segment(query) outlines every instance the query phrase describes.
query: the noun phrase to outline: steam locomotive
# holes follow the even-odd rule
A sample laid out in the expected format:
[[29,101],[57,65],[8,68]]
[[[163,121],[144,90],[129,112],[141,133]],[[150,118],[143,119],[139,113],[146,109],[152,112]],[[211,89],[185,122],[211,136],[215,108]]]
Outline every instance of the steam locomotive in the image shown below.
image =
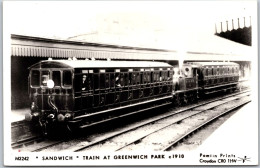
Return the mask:
[[[111,116],[117,117],[126,115],[135,107],[146,108],[155,104],[159,105],[163,105],[171,103],[179,105],[198,100],[203,95],[221,91],[234,91],[237,87],[239,76],[239,65],[231,62],[191,62],[183,64],[181,68],[162,62],[136,61],[97,61],[75,60],[50,60],[46,61],[42,61],[29,67],[28,88],[29,95],[31,102],[31,113],[25,116],[26,120],[38,123],[43,129],[46,135],[50,126],[57,125],[66,125],[70,129],[72,125],[82,128],[102,122],[111,119]],[[103,116],[109,116],[106,120]]]

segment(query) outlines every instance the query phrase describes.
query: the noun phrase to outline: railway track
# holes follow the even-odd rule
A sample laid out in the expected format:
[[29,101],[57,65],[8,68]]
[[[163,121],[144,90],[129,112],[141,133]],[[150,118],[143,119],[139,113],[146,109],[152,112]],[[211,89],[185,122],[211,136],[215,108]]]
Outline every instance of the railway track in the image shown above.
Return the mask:
[[[98,145],[103,144],[112,139],[123,135],[129,132],[135,132],[136,129],[144,127],[160,121],[166,118],[171,116],[175,116],[178,114],[184,113],[185,111],[200,107],[213,102],[217,100],[216,99],[195,105],[191,105],[190,107],[185,107],[172,113],[168,114],[168,113],[154,118],[147,121],[131,127],[106,135],[97,136],[88,142],[83,141],[84,147],[79,148],[80,145],[74,145],[69,141],[72,139],[65,140],[59,141],[61,140],[48,140],[38,141],[36,140],[37,143],[32,143],[33,140],[28,138],[28,142],[24,142],[17,144],[15,144],[16,148],[19,147],[23,147],[23,150],[35,152],[42,151],[50,149],[63,150],[76,151],[74,152],[82,151],[86,150]],[[138,143],[142,139],[138,138],[140,139],[133,140],[126,145],[124,146],[129,146],[129,145]],[[237,95],[241,94],[241,92],[225,96],[225,98],[233,97]],[[66,147],[62,148],[56,146],[64,146],[63,143],[70,144],[71,144],[71,146],[67,148]],[[115,151],[121,150],[126,147],[116,149]],[[80,139],[79,141],[76,140],[78,144],[82,143]],[[249,91],[244,91],[242,92],[246,93]],[[223,97],[218,99],[218,100],[223,99]],[[29,144],[29,147],[26,145]],[[142,137],[140,138],[144,138],[146,137]]]
[[21,148],[25,146],[27,146],[34,143],[37,143],[44,140],[45,139],[41,136],[30,136],[25,138],[24,138],[12,143],[11,145],[13,149]]
[[13,149],[18,148],[22,146],[27,146],[25,145],[30,144],[34,142],[34,141],[38,141],[42,138],[41,137],[40,133],[34,131],[34,130],[33,126],[32,128],[30,122],[23,120],[22,121],[12,122],[11,125],[11,145]]
[[[160,135],[162,131],[166,130],[170,127],[173,127],[165,135],[169,134],[168,133],[176,131],[180,125],[190,118],[195,116],[200,117],[204,113],[208,113],[208,114],[212,113],[212,109],[213,109],[219,106],[222,106],[227,103],[241,98],[237,97],[228,97],[226,101],[220,100],[222,101],[218,104],[203,110],[191,110],[193,109],[197,109],[207,105],[212,104],[212,101],[181,110],[169,115],[156,119],[157,120],[147,122],[135,127],[116,133],[112,136],[106,137],[97,141],[89,143],[89,144],[81,148],[74,150],[76,152],[82,151],[91,150],[95,151],[95,149],[101,150],[103,149],[107,149],[115,151],[120,151],[124,149],[133,150],[128,146],[137,146],[138,143],[141,148],[144,146],[144,143],[140,143],[145,139],[149,139],[146,137],[153,136],[156,138],[161,137]],[[219,117],[229,112],[234,109],[239,107],[249,102],[251,100],[246,100],[246,101],[230,109],[210,117],[211,118],[201,122],[195,122],[200,124],[199,125],[193,126],[189,123],[184,126],[189,127],[190,124],[192,128],[189,128],[189,130],[184,133],[182,132],[176,133],[182,136],[172,137],[169,139],[170,143],[163,149],[154,149],[157,150],[161,150],[166,151],[176,144],[202,127],[213,121]],[[170,140],[174,137],[175,139],[174,141]],[[145,148],[146,150],[150,148]],[[153,143],[157,143],[153,141]],[[148,127],[150,128],[143,128]]]
[[188,131],[178,138],[172,142],[162,149],[162,151],[168,151],[172,149],[172,147],[176,146],[177,145],[181,142],[186,138],[190,136],[192,136],[192,134],[206,126],[215,120],[228,113],[233,111],[233,110],[237,109],[246,104],[250,102],[252,100],[249,100],[245,101],[235,106],[230,108],[230,109],[224,111],[209,119],[195,127]]

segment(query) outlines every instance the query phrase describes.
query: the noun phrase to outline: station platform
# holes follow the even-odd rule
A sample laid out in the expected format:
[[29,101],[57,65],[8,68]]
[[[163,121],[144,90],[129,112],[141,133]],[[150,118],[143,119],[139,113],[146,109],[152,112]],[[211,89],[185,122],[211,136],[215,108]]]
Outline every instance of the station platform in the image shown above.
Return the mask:
[[30,109],[28,108],[22,108],[24,109],[19,109],[11,110],[12,117],[11,118],[11,122],[15,122],[20,121],[25,119],[25,115],[26,113],[30,113]]
[[250,158],[247,163],[253,164],[253,162],[258,163],[258,105],[256,101],[252,101],[241,108],[226,121],[214,132],[196,149],[199,153],[208,154],[215,154],[217,155],[221,153],[223,154],[234,155],[238,158]]

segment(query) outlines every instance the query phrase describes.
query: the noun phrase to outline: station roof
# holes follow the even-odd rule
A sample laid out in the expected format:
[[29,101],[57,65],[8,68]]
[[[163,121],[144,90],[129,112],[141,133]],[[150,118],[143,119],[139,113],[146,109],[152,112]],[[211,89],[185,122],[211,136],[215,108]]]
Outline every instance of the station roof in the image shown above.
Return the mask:
[[94,43],[75,41],[51,39],[47,38],[34,37],[19,35],[11,35],[11,56],[36,57],[67,58],[77,57],[78,58],[112,59],[135,60],[173,60],[202,61],[221,61],[225,60],[236,61],[251,61],[251,47],[234,42],[214,35],[206,36],[202,36],[198,38],[193,38],[193,37],[181,39],[185,50],[179,50],[178,46],[180,42],[178,39],[169,41],[167,46],[156,46],[159,48],[151,47],[135,47]]
[[46,61],[42,61],[38,63],[31,66],[30,68],[34,68],[47,67],[49,68],[55,65],[55,67],[64,68],[101,68],[99,67],[106,68],[161,68],[159,67],[164,68],[172,67],[172,66],[168,64],[163,62],[143,61],[106,61],[98,60],[92,61],[88,60],[50,60]]

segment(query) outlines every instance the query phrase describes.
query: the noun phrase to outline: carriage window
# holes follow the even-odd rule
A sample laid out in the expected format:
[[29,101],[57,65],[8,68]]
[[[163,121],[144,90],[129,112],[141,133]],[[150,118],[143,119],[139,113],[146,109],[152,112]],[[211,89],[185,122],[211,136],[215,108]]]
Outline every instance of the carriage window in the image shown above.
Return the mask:
[[167,81],[168,79],[168,71],[165,71],[164,74],[164,80]]
[[140,84],[143,84],[143,73],[141,71],[140,76]]
[[161,74],[161,81],[164,81],[164,71],[162,71]]
[[93,84],[93,74],[88,74],[87,77],[87,90],[92,90]]
[[84,87],[82,86],[81,88],[82,80],[82,76],[80,75],[75,75],[74,85],[75,87],[75,91],[77,92],[82,90],[80,89]]
[[132,84],[135,85],[136,83],[136,73],[132,73]]
[[123,78],[124,80],[124,75],[122,72],[121,75],[118,73],[116,73],[115,80],[115,86],[117,87],[124,86],[124,81]]
[[156,78],[157,80],[156,76],[156,72],[153,72],[153,82],[157,82],[157,81]]
[[50,77],[48,76],[50,76],[49,71],[42,71],[41,78],[41,85],[43,86],[47,86],[47,81],[48,81]]
[[143,83],[146,84],[147,82],[147,72],[144,72],[143,75]]
[[99,89],[99,75],[98,74],[94,74],[94,86],[93,84],[94,88],[95,89]]
[[147,72],[147,83],[150,83],[151,81],[151,77],[150,72]]
[[105,74],[100,74],[100,89],[104,89],[105,87]]
[[154,77],[153,79],[154,75],[153,76],[154,72],[149,73],[151,74],[150,77],[151,83],[155,82],[154,81]]
[[217,68],[216,74],[219,75],[219,68]]
[[60,71],[53,71],[52,78],[54,82],[55,86],[60,86],[61,84],[61,76]]
[[208,69],[205,69],[205,76],[208,76]]
[[107,74],[109,73],[105,74],[105,88],[109,88],[109,82],[110,84],[109,78],[109,74]]
[[213,69],[212,67],[213,75],[216,75],[216,69],[215,68]]
[[160,79],[159,72],[157,72],[156,78],[158,79],[156,79],[158,83]]
[[165,72],[163,70],[162,75],[162,81],[166,80],[165,79]]
[[139,73],[136,73],[136,84],[140,84],[140,77]]
[[33,70],[31,73],[31,85],[34,87],[36,87],[40,85],[40,72],[37,70]]
[[234,74],[234,68],[232,66],[232,74]]
[[72,84],[72,76],[71,71],[63,71],[63,86],[71,86]]
[[110,76],[110,86],[111,88],[115,87],[115,84],[114,73],[111,73]]
[[129,73],[129,85],[132,85],[132,73]]
[[159,75],[159,81],[162,81],[162,72],[160,70]]
[[172,80],[173,72],[175,71],[168,71],[169,73],[169,80]]
[[[87,74],[83,74],[82,77],[82,83],[81,81],[82,85],[82,90],[85,91],[87,90],[88,81],[87,80]],[[76,86],[75,85],[75,87],[76,87]]]

